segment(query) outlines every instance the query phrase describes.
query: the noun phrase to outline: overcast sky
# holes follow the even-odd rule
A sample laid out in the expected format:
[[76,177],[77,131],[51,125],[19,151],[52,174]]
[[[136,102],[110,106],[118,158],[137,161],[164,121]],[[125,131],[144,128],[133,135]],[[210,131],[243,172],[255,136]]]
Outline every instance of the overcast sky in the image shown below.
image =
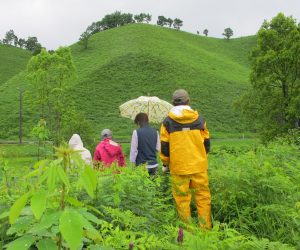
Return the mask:
[[118,10],[122,12],[137,14],[143,12],[152,14],[152,23],[155,23],[159,14],[173,19],[177,17],[183,20],[183,25],[182,30],[194,33],[199,30],[201,34],[206,27],[209,31],[209,36],[216,37],[221,37],[225,27],[231,27],[234,32],[234,37],[246,36],[255,34],[261,25],[264,19],[269,20],[280,12],[282,12],[286,15],[292,15],[300,23],[300,0],[0,0],[0,39],[4,38],[5,34],[8,30],[13,29],[18,37],[26,38],[29,36],[36,36],[41,43],[48,49],[55,49],[61,46],[71,45],[77,41],[80,35],[92,22],[100,20],[106,15]]

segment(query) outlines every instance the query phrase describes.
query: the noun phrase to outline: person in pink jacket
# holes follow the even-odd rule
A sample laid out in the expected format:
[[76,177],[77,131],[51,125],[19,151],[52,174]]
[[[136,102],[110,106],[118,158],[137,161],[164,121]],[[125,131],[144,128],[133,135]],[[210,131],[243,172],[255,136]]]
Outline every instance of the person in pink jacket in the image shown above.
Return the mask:
[[102,140],[97,146],[94,153],[94,161],[101,161],[106,167],[110,167],[113,162],[115,162],[120,166],[125,166],[125,158],[123,154],[121,146],[117,143],[112,140],[112,134],[111,130],[107,129],[104,129],[101,133]]

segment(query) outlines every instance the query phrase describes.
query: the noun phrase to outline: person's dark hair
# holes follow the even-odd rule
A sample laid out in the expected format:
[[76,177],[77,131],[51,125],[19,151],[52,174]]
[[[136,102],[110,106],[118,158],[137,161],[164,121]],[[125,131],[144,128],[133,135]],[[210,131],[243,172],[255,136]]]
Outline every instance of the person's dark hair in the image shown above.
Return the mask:
[[187,101],[178,100],[174,100],[173,103],[174,106],[184,105],[188,105],[189,104],[189,100]]
[[146,124],[148,124],[149,121],[148,116],[146,113],[138,113],[135,118],[134,121],[134,123],[140,126],[142,126]]

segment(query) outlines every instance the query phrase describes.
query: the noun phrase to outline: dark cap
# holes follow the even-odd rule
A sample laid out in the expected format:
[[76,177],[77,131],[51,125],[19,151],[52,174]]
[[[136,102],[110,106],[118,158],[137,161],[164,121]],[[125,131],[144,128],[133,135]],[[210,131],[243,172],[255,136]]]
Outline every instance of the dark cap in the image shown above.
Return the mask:
[[177,90],[173,93],[172,98],[173,104],[186,104],[189,100],[189,96],[187,91],[183,89],[179,89]]
[[101,136],[102,138],[111,137],[112,137],[112,131],[108,129],[104,129],[103,131],[102,129]]

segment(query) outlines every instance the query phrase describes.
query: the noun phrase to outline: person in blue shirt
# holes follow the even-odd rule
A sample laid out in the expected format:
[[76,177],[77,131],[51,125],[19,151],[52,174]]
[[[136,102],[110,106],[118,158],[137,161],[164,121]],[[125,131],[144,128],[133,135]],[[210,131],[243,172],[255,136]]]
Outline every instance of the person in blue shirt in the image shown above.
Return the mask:
[[147,113],[140,113],[136,115],[134,122],[136,124],[140,127],[133,131],[131,143],[130,158],[130,162],[137,166],[145,164],[148,171],[149,175],[155,175],[158,168],[158,163],[156,153],[160,151],[160,140],[158,131],[153,128],[149,127],[149,121]]

